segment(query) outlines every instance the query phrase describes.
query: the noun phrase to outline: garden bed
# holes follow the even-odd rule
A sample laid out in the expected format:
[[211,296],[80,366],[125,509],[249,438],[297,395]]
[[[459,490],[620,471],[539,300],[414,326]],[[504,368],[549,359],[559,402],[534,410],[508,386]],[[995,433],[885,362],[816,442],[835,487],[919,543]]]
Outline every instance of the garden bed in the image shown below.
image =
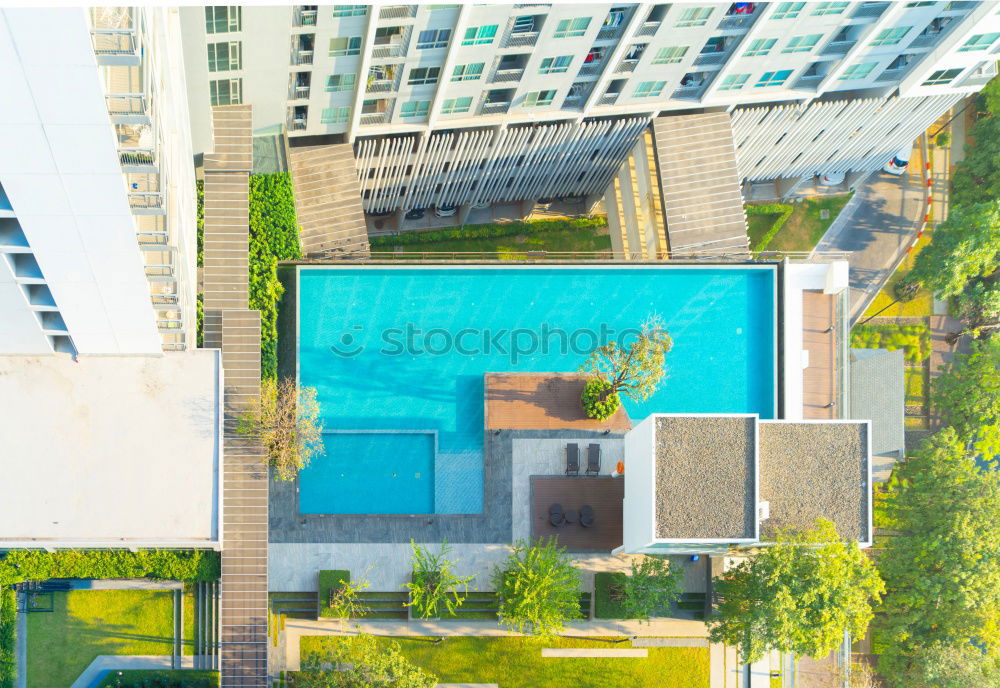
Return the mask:
[[902,349],[907,364],[919,364],[926,360],[931,352],[931,342],[929,328],[924,324],[914,324],[880,323],[872,324],[856,325],[851,331],[851,340],[850,347],[855,348],[884,348],[890,350]]
[[102,682],[98,684],[97,688],[217,688],[220,680],[218,672],[210,671],[186,670],[124,670],[109,673]]
[[[818,244],[823,235],[850,199],[852,194],[807,199],[797,203],[746,204],[746,208],[751,249],[783,252],[810,251]],[[823,218],[824,211],[828,211],[828,217]]]

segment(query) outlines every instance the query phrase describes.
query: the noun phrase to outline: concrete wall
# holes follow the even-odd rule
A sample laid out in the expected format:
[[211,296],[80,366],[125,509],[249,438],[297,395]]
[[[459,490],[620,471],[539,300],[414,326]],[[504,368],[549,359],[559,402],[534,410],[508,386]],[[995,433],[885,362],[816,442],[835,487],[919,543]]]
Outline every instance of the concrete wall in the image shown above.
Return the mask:
[[655,514],[654,500],[656,479],[655,474],[655,415],[650,415],[625,435],[625,492],[623,510],[623,542],[622,551],[632,553],[639,552],[654,542],[656,536],[654,528]]

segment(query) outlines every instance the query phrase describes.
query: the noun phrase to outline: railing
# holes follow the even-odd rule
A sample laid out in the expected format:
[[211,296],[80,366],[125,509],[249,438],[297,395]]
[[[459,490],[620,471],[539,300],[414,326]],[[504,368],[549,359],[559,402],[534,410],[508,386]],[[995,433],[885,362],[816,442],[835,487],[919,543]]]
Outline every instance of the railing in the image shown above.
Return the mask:
[[715,52],[717,53],[699,54],[693,62],[693,66],[709,66],[720,65],[724,63],[728,56],[728,52]]
[[504,48],[527,47],[534,47],[539,36],[539,31],[530,32],[512,33],[505,38],[501,47]]
[[705,85],[704,83],[679,87],[673,92],[672,97],[677,99],[694,98],[698,97]]
[[161,248],[169,245],[169,233],[165,231],[147,232],[136,232],[137,241],[141,248]]
[[390,107],[383,112],[365,113],[361,114],[360,123],[363,125],[370,125],[383,124],[388,122],[390,118],[392,108]]
[[164,210],[164,194],[161,192],[130,192],[128,195],[130,208],[134,211]]
[[819,84],[824,77],[824,75],[820,75],[801,76],[795,83],[795,88],[813,87]]
[[647,21],[638,29],[635,35],[638,37],[654,36],[662,23],[661,21]]
[[899,79],[907,69],[909,65],[906,66],[889,69],[884,70],[875,80],[876,83],[882,83],[893,82]]
[[405,48],[402,41],[398,41],[387,44],[375,45],[372,50],[372,57],[377,59],[382,58],[390,58],[399,57],[405,54]]
[[524,68],[519,68],[515,69],[496,69],[490,79],[490,83],[498,83],[515,82],[520,80],[525,72]]
[[742,15],[725,16],[720,22],[717,28],[720,30],[743,30],[749,28],[753,23],[755,19],[755,14],[740,14]]
[[486,115],[491,114],[502,114],[508,112],[511,104],[508,100],[504,102],[484,102],[481,107],[480,114]]
[[309,97],[311,88],[310,85],[291,85],[289,89],[289,99],[305,99]]
[[836,54],[845,54],[851,50],[851,48],[858,42],[855,40],[849,40],[845,41],[835,41],[827,44],[821,53],[827,55]]
[[967,12],[979,5],[980,3],[973,1],[951,1],[943,8],[943,13],[960,13]]
[[293,52],[292,59],[292,65],[312,65],[313,63],[314,51],[310,50],[297,50]]
[[146,95],[139,93],[129,93],[125,94],[106,94],[106,99],[109,115],[113,116],[146,115],[148,105]]
[[586,76],[597,75],[602,71],[603,65],[602,61],[594,61],[584,65],[578,72],[578,76]]
[[940,30],[940,32],[919,36],[912,41],[907,48],[914,49],[925,48],[934,46],[940,39],[944,32]]
[[94,52],[98,56],[127,56],[136,55],[138,51],[138,39],[135,31],[131,29],[93,29],[91,33]]
[[[663,262],[644,260],[640,252],[617,258],[612,250],[596,251],[559,251],[529,250],[517,252],[435,251],[384,251],[372,250],[369,257],[352,255],[349,259],[379,262],[392,261],[433,261],[530,262],[542,260],[577,262],[582,261],[597,261],[609,263],[642,262]],[[714,253],[690,254],[671,258],[670,262],[678,264],[691,263],[702,264],[707,262],[728,263],[775,263],[787,258],[794,261],[817,262],[848,259],[851,253],[843,251],[818,252],[814,251],[763,251],[754,253],[718,254]],[[342,260],[326,259],[283,261],[282,264],[306,265],[338,263]]]
[[616,73],[629,73],[633,72],[638,64],[639,60],[637,59],[629,60],[624,58],[619,64],[616,69]]
[[416,16],[416,6],[410,5],[390,5],[381,7],[379,14],[379,20],[384,20],[408,18],[412,18]]
[[886,2],[878,2],[876,3],[862,3],[860,7],[852,14],[852,18],[877,18],[881,16],[890,3]]
[[989,65],[983,72],[978,73],[974,73],[964,79],[960,84],[962,86],[977,86],[984,85],[995,77],[997,72],[995,61]]
[[156,153],[155,149],[146,149],[130,148],[119,150],[119,161],[122,166],[130,166],[155,167],[156,163]]
[[563,107],[573,107],[578,106],[582,103],[583,99],[583,95],[567,95],[563,103]]
[[620,95],[620,91],[615,93],[606,93],[602,95],[598,101],[597,105],[610,105],[615,104],[617,100]]
[[179,319],[165,319],[163,320],[157,320],[157,326],[160,331],[166,330],[183,329],[183,321]]
[[315,26],[317,19],[318,10],[306,10],[300,9],[296,11],[294,25],[298,27]]
[[153,306],[174,306],[179,304],[179,297],[175,294],[154,294],[150,296]]
[[619,38],[623,32],[623,27],[619,26],[614,27],[605,27],[600,30],[597,35],[596,40],[613,40]]
[[374,79],[369,81],[366,86],[366,93],[384,93],[396,91],[396,78],[391,78],[389,79]]
[[289,117],[287,123],[287,129],[290,131],[301,131],[307,129],[307,117],[299,115]]

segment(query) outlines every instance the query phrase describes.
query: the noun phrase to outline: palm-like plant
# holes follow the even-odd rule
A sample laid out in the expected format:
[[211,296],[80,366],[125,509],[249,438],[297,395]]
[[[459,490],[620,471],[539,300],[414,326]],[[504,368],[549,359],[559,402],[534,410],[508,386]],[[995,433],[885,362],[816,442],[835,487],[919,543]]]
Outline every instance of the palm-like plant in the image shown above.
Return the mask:
[[450,551],[446,541],[442,542],[441,551],[435,554],[417,544],[411,538],[413,572],[411,582],[403,585],[410,592],[410,600],[405,606],[413,607],[415,615],[421,618],[435,618],[441,616],[442,609],[452,617],[467,597],[468,583],[475,579],[474,575],[460,577],[451,573],[455,562],[447,557]]

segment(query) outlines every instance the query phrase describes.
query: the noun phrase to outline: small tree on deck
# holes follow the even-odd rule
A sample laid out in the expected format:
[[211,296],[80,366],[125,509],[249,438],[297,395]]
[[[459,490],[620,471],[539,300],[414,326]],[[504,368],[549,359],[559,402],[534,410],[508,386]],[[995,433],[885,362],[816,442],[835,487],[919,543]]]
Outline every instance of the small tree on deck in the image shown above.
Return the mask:
[[261,395],[250,402],[250,408],[239,420],[237,431],[244,436],[258,438],[267,449],[267,463],[275,469],[275,478],[287,481],[295,478],[299,470],[307,465],[313,456],[322,454],[322,425],[319,419],[319,405],[316,399],[316,389],[309,387],[298,387],[290,377],[278,381],[265,377],[261,382]]

